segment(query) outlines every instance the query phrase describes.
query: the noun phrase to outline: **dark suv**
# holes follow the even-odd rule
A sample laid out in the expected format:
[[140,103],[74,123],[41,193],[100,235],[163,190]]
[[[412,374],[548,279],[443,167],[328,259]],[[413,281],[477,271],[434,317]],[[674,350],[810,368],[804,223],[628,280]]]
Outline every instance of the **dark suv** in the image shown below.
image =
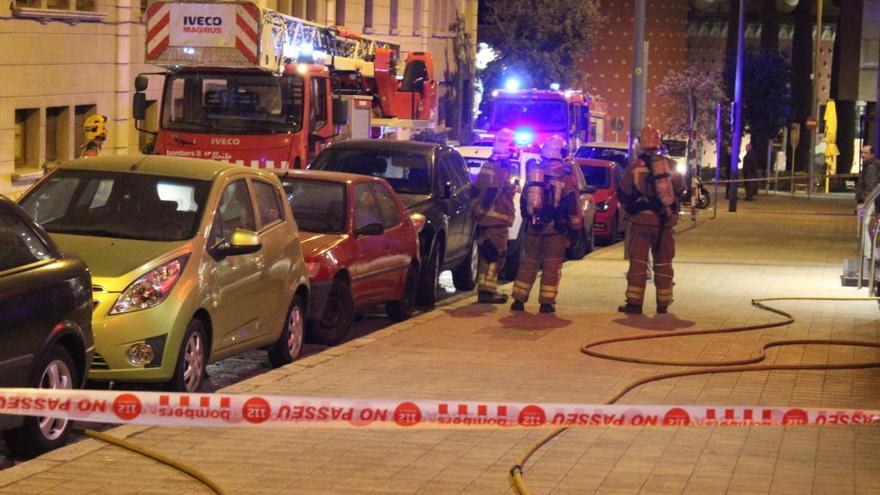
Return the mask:
[[[29,218],[24,210],[0,195],[0,387],[15,387],[69,389],[82,387],[94,351],[91,325],[92,291],[90,272],[80,259],[62,255],[47,234]],[[19,457],[32,457],[64,444],[72,425],[71,421],[47,417],[27,417],[0,415],[0,429],[11,453]]]
[[351,140],[332,144],[323,150],[310,165],[310,169],[353,173],[384,178],[391,185],[411,214],[422,214],[427,218],[419,235],[420,247],[420,280],[417,301],[425,307],[435,304],[440,271],[451,269],[456,290],[471,290],[475,286],[478,258],[474,240],[475,224],[470,214],[471,184],[466,163],[458,152],[447,146],[426,142],[381,140]]

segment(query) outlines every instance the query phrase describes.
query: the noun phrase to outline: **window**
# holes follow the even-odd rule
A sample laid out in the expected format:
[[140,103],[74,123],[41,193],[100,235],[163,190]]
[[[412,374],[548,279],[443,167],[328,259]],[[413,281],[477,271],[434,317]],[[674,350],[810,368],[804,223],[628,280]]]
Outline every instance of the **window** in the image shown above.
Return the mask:
[[298,179],[287,177],[282,180],[286,195],[293,211],[294,217],[300,229],[305,231],[317,233],[342,233],[347,227],[346,216],[347,212],[346,201],[346,190],[344,184],[316,180]]
[[392,34],[397,31],[398,25],[398,10],[399,12],[398,0],[390,0],[390,30]]
[[414,0],[413,5],[413,33],[417,34],[421,33],[422,29],[422,0]]
[[14,165],[17,167],[37,166],[39,157],[39,113],[38,109],[17,109],[15,112],[15,125],[14,136],[15,158]]
[[369,184],[362,183],[355,186],[354,195],[355,230],[362,228],[373,223],[382,223],[382,216],[376,201],[375,197],[369,188]]
[[365,30],[373,26],[373,0],[365,0],[364,15],[364,28]]
[[324,126],[327,122],[327,103],[326,78],[312,78],[310,98],[310,121],[312,130],[318,130]]
[[0,272],[30,264],[42,260],[51,259],[51,255],[48,248],[22,220],[4,208],[0,217]]
[[336,3],[335,20],[335,24],[339,26],[345,26],[345,16],[346,4],[345,0],[337,0]]
[[208,245],[213,246],[220,242],[228,240],[236,229],[243,229],[251,231],[256,231],[253,209],[245,180],[238,180],[228,185],[224,191],[218,208],[214,216],[211,237]]
[[97,12],[97,0],[14,0],[13,5],[13,14],[17,17],[46,19],[46,18],[69,19],[78,19],[99,20],[106,15]]
[[371,187],[377,199],[378,204],[382,219],[383,229],[393,228],[401,223],[399,211],[396,203],[384,185],[372,182]]
[[69,112],[68,107],[50,107],[46,109],[46,129],[45,152],[45,160],[49,162],[61,161],[69,158],[68,127]]
[[277,190],[273,185],[260,181],[253,181],[254,190],[262,229],[283,219],[281,204]]
[[449,168],[449,174],[453,179],[456,185],[456,189],[464,186],[470,183],[468,166],[463,157],[458,152],[447,151],[444,155],[446,164]]

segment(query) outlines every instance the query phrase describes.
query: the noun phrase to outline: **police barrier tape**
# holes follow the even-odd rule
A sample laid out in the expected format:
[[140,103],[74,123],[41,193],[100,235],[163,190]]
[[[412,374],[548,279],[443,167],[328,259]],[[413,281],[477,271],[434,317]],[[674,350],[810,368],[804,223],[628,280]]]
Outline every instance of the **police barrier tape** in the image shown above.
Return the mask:
[[325,428],[473,428],[567,426],[578,427],[601,426],[749,426],[846,424],[880,424],[880,410],[744,406],[696,406],[502,403],[495,402],[405,401],[288,396],[165,393],[149,392],[0,388],[0,413],[31,416],[49,416],[87,422],[214,427]]

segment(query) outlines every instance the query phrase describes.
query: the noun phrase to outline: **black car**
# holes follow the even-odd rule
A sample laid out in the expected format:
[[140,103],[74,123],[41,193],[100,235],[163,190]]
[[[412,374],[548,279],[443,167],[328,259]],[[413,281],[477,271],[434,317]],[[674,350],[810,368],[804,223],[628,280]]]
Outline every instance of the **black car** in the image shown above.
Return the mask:
[[335,143],[322,150],[309,167],[312,170],[347,172],[384,178],[391,185],[411,214],[419,213],[426,217],[425,225],[419,235],[421,264],[418,303],[428,307],[435,303],[440,272],[451,268],[455,287],[460,290],[470,290],[475,287],[478,258],[474,240],[475,224],[470,212],[471,184],[466,163],[460,154],[448,146],[424,142],[380,140],[352,140]]
[[[83,261],[62,254],[43,229],[34,223],[21,208],[0,195],[0,387],[52,388],[61,389],[82,388],[91,362],[94,348],[91,324],[92,298],[91,276]],[[16,457],[33,457],[64,444],[73,424],[68,420],[45,417],[28,417],[0,415],[0,426],[9,451]]]

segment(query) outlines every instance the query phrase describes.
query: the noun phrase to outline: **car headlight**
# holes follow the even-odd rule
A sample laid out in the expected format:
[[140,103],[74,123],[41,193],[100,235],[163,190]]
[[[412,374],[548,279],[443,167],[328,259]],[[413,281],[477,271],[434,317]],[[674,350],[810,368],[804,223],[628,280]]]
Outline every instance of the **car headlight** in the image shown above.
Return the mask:
[[596,208],[598,212],[602,212],[607,211],[610,207],[610,201],[608,200],[602,200],[604,201],[600,201],[596,204]]
[[189,258],[189,254],[171,261],[153,269],[137,279],[126,288],[118,298],[109,314],[120,314],[147,309],[155,306],[163,302],[176,284]]

